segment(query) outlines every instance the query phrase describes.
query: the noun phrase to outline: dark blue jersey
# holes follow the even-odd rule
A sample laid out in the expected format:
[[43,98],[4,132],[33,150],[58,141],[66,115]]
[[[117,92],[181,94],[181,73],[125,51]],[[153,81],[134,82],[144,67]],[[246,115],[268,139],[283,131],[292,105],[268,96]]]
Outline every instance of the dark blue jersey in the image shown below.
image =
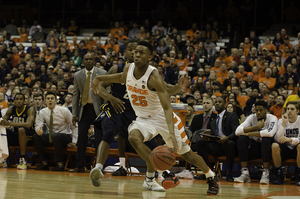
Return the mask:
[[[12,122],[19,123],[26,123],[28,117],[27,113],[29,108],[30,108],[30,106],[24,105],[24,106],[23,110],[19,113],[18,114],[16,106],[13,106],[12,109],[12,115],[11,113]],[[15,132],[18,132],[18,128],[16,126],[14,129]],[[33,128],[32,126],[31,130]]]
[[[126,89],[126,85],[124,84],[119,84],[113,83],[111,87],[111,94],[115,97],[122,100],[122,101],[126,103],[124,105],[126,110],[129,111],[132,109],[128,96]],[[124,63],[116,65],[118,66],[117,74],[118,73],[122,73],[125,66],[125,63]]]

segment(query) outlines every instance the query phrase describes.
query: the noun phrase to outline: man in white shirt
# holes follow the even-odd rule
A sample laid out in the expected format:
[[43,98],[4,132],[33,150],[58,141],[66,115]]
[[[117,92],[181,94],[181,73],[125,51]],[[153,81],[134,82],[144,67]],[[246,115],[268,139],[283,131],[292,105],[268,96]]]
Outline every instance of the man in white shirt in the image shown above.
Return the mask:
[[45,96],[45,100],[47,107],[41,110],[37,118],[35,128],[36,133],[33,137],[35,147],[42,161],[42,165],[36,168],[36,170],[49,170],[49,166],[47,161],[47,157],[44,150],[44,146],[54,146],[55,152],[54,161],[58,164],[51,171],[64,171],[63,160],[63,148],[66,148],[68,144],[68,146],[75,146],[77,142],[77,136],[78,132],[77,127],[73,125],[72,120],[72,114],[67,108],[56,105],[56,94],[49,90]]
[[296,176],[296,185],[300,187],[300,133],[299,135],[300,127],[300,116],[298,116],[299,110],[299,106],[296,101],[291,101],[287,103],[287,111],[278,122],[278,130],[275,136],[275,141],[272,145],[272,156],[277,176],[273,183],[276,184],[283,184],[284,178],[282,173],[281,164],[283,160],[290,159],[296,159],[298,168]]
[[271,158],[271,145],[273,141],[273,137],[277,130],[277,126],[278,120],[276,116],[267,113],[267,103],[264,101],[257,101],[255,104],[256,113],[251,115],[241,124],[237,128],[235,134],[239,136],[238,143],[238,151],[241,164],[242,168],[242,173],[240,177],[234,179],[234,182],[238,182],[242,183],[251,181],[248,169],[248,161],[252,159],[262,158],[263,162],[264,169],[260,183],[263,184],[269,184],[269,169]]

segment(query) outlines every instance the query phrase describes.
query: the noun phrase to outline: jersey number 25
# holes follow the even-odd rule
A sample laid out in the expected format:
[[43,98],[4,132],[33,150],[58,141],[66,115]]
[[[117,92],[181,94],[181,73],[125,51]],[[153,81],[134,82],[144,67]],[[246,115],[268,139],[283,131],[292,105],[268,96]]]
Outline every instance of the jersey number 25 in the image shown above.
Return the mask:
[[137,106],[142,106],[144,107],[148,105],[146,99],[145,101],[145,96],[138,96],[133,94],[132,96],[131,94],[132,102],[133,104]]

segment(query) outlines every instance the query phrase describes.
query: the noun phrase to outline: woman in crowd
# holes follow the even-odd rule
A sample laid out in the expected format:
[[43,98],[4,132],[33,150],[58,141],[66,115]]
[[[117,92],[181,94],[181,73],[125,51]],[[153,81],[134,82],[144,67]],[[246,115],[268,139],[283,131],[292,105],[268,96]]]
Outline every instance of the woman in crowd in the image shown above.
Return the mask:
[[288,90],[288,94],[290,95],[294,95],[296,94],[298,90],[297,85],[297,83],[295,82],[293,77],[289,77],[287,81],[287,85],[285,87],[286,90]]
[[284,43],[283,39],[281,35],[281,33],[276,33],[274,38],[272,42],[275,46],[277,51],[278,51],[278,50],[280,46],[280,45]]
[[231,78],[235,78],[236,76],[234,71],[233,70],[229,70],[228,74],[227,79],[225,79],[223,84],[224,88],[227,88],[230,84],[230,82]]
[[230,84],[231,85],[227,86],[226,90],[228,90],[228,91],[232,89],[233,86],[237,86],[240,87],[240,85],[238,79],[235,77],[234,77],[230,79]]
[[188,106],[188,111],[187,109],[188,112],[186,114],[186,127],[189,127],[190,126],[192,121],[194,117],[194,111],[192,106]]
[[271,67],[272,69],[275,65],[276,66],[278,70],[278,74],[281,75],[287,72],[286,71],[286,70],[284,66],[281,62],[281,58],[278,56],[276,56],[275,59],[273,66],[272,64]]

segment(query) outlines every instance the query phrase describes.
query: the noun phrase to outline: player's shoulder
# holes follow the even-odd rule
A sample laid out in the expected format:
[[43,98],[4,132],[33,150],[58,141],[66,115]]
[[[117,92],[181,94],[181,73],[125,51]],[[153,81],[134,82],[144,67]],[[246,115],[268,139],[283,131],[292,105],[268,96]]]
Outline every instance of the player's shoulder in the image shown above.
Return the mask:
[[278,119],[275,115],[271,114],[267,114],[267,119],[274,120],[278,121]]
[[96,73],[105,74],[107,73],[107,71],[103,69],[96,67],[94,67],[94,69]]

